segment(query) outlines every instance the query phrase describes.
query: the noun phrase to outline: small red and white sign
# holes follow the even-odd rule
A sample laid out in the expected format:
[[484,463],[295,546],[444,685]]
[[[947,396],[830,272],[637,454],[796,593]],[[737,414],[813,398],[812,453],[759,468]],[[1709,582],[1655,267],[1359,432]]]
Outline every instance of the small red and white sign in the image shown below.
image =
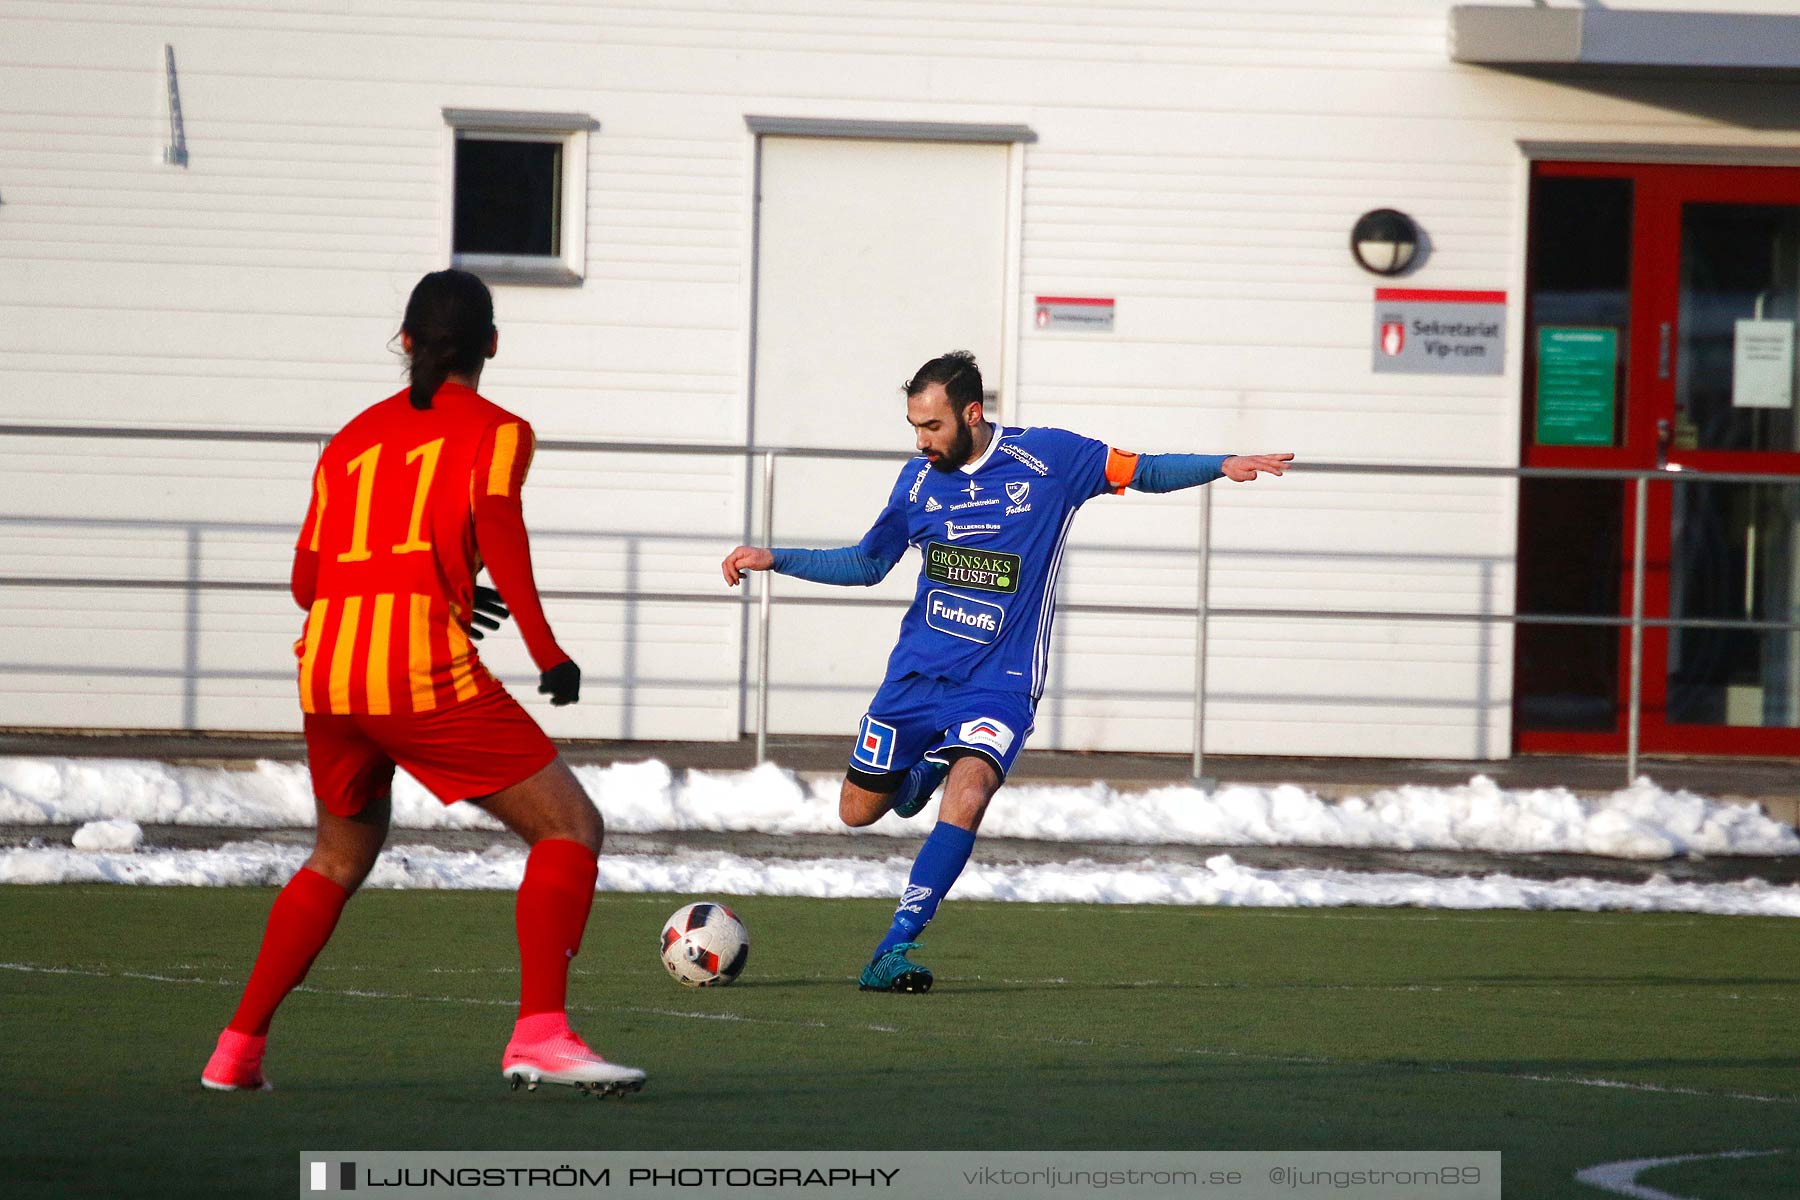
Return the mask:
[[1068,329],[1092,331],[1110,331],[1114,328],[1115,300],[1109,297],[1036,296],[1034,303],[1034,325],[1040,329]]
[[1375,288],[1373,370],[1380,373],[1499,374],[1504,370],[1505,292],[1494,290]]
[[1382,327],[1380,342],[1382,351],[1390,357],[1397,356],[1403,351],[1405,340],[1405,331],[1404,322],[1385,322]]

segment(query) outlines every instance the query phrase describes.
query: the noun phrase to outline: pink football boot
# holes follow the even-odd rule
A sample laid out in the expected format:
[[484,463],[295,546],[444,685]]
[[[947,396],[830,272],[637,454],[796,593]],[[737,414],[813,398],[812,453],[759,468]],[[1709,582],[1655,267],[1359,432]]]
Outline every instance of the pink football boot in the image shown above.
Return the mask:
[[263,1074],[261,1066],[267,1036],[252,1036],[227,1029],[221,1033],[216,1048],[203,1071],[201,1081],[205,1088],[220,1091],[272,1091],[273,1087]]
[[520,1020],[504,1053],[502,1073],[515,1091],[522,1085],[534,1092],[540,1082],[570,1085],[597,1097],[640,1091],[647,1077],[641,1069],[608,1062],[593,1050],[570,1028],[563,1013],[541,1013]]

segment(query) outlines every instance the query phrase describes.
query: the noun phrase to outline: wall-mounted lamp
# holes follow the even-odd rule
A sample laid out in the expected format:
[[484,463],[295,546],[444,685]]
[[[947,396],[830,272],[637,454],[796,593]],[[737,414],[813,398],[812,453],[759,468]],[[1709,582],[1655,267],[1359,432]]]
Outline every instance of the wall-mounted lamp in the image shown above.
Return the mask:
[[1397,210],[1384,208],[1370,211],[1358,218],[1351,232],[1350,243],[1354,258],[1362,268],[1378,275],[1391,276],[1403,273],[1413,262],[1417,254],[1421,238],[1418,226],[1408,215]]

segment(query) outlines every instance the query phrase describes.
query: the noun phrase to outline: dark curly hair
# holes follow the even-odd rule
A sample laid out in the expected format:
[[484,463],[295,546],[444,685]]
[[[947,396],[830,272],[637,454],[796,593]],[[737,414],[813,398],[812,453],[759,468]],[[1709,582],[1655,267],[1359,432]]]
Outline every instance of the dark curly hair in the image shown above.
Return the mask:
[[955,411],[960,413],[970,405],[984,399],[983,385],[979,367],[973,354],[965,350],[956,350],[927,361],[903,386],[905,394],[909,399],[919,394],[933,383],[942,385]]

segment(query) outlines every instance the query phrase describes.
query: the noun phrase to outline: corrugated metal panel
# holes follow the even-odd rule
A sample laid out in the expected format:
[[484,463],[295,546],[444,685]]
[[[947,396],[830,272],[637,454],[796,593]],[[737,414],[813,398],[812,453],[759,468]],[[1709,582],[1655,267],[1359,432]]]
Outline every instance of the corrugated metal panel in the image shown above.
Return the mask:
[[[731,441],[746,439],[752,145],[742,115],[1029,125],[1039,137],[1024,153],[1021,305],[1034,293],[1116,296],[1117,328],[1106,336],[1024,331],[1007,419],[1064,425],[1141,450],[1293,449],[1312,459],[1502,464],[1517,461],[1518,367],[1491,379],[1372,376],[1367,365],[1372,280],[1351,265],[1344,240],[1357,212],[1389,204],[1417,216],[1433,241],[1419,284],[1519,291],[1524,217],[1517,139],[1778,145],[1784,135],[1450,64],[1444,51],[1448,0],[1407,0],[1383,7],[1221,0],[1182,5],[882,0],[845,10],[800,1],[516,5],[250,0],[232,5],[10,3],[0,25],[0,420],[328,431],[399,383],[389,341],[412,280],[445,261],[446,106],[586,112],[603,123],[588,145],[587,281],[578,289],[501,288],[502,351],[484,386],[550,438]],[[1,652],[0,723],[292,729],[286,548],[305,493],[307,447],[51,442],[0,438],[0,574],[260,581],[266,592],[4,588],[26,634]],[[1220,620],[1214,629],[1209,750],[1487,755],[1506,752],[1510,638],[1502,627]],[[1298,476],[1217,491],[1216,603],[1506,611],[1512,598],[1513,488],[1492,483]],[[544,586],[566,590],[713,589],[718,558],[746,528],[744,474],[735,464],[544,454],[529,492]],[[738,732],[742,617],[738,606],[563,599],[550,605],[561,636],[584,656],[590,701],[548,720],[557,733],[725,738]],[[1191,717],[1191,624],[1182,618],[1069,616],[1037,745],[1184,749]],[[1193,594],[1193,497],[1097,501],[1076,525],[1066,601],[1188,604]],[[895,617],[866,609],[856,645],[816,647],[797,607],[776,620],[776,684],[843,689],[847,713],[874,687]],[[859,494],[816,520],[783,502],[780,541],[851,541],[872,509]],[[163,43],[176,49],[191,165],[164,166]],[[515,638],[500,639],[488,656],[511,679],[532,679]],[[1733,8],[1785,12],[1787,0],[1734,0]],[[877,504],[890,470],[863,463]],[[901,571],[873,595],[906,595]]]

